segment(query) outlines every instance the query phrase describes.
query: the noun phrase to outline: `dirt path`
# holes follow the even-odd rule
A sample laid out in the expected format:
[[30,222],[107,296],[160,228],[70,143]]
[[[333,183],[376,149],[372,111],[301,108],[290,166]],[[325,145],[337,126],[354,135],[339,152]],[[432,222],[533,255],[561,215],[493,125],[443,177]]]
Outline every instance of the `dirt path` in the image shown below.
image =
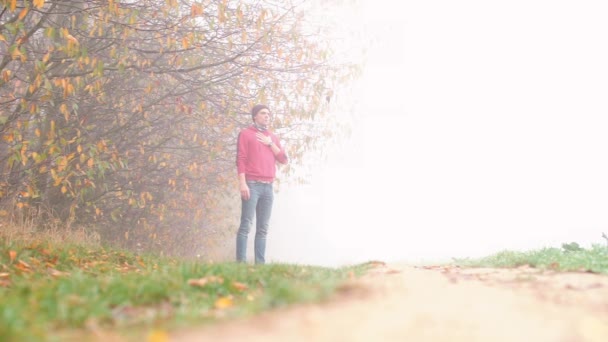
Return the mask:
[[379,265],[368,274],[345,285],[334,300],[320,305],[306,305],[269,312],[253,318],[222,323],[173,335],[171,341],[361,341],[569,341],[608,342],[608,277],[589,273],[558,273],[523,267],[516,269],[463,269],[451,267],[415,267]]

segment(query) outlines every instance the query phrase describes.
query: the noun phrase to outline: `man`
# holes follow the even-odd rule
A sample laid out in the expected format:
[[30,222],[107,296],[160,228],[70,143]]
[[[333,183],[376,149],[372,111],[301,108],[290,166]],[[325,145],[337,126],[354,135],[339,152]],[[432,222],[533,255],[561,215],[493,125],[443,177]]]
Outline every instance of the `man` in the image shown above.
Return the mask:
[[276,162],[287,164],[287,157],[278,139],[268,128],[270,121],[270,111],[266,105],[258,104],[252,108],[251,113],[254,124],[239,133],[237,144],[237,166],[242,204],[241,219],[236,241],[236,256],[237,262],[246,262],[247,237],[254,217],[256,217],[256,230],[254,246],[255,264],[265,264],[265,255],[266,239],[273,201],[273,183],[276,171]]

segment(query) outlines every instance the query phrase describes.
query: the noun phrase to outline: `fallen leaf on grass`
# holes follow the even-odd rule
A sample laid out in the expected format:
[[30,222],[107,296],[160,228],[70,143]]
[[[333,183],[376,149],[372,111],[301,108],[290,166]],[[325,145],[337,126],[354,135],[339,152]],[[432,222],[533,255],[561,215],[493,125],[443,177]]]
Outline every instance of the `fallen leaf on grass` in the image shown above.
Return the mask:
[[64,272],[57,270],[53,268],[48,268],[47,270],[49,274],[50,275],[54,277],[66,276],[70,274],[68,272]]
[[209,277],[205,277],[198,279],[192,279],[188,280],[188,284],[192,286],[203,287],[207,285],[207,284],[216,283],[222,284],[225,280],[221,277],[213,276],[207,276]]
[[17,254],[16,251],[12,250],[11,250],[8,252],[10,261],[13,262],[15,259]]
[[21,260],[20,260],[16,263],[15,267],[24,272],[31,272],[31,266],[27,263]]
[[0,287],[10,287],[11,283],[10,280],[2,279],[0,279]]
[[41,261],[36,258],[32,257],[29,258],[30,263],[37,267],[38,266],[41,264]]
[[8,278],[10,275],[10,273],[5,272],[1,272],[3,273],[0,273],[0,279],[4,278]]
[[235,289],[239,291],[243,291],[247,289],[248,287],[247,285],[239,282],[234,281],[232,284],[232,285]]
[[215,304],[215,308],[219,309],[223,309],[231,307],[233,305],[233,301],[232,296],[227,296],[225,297],[221,297],[216,300]]

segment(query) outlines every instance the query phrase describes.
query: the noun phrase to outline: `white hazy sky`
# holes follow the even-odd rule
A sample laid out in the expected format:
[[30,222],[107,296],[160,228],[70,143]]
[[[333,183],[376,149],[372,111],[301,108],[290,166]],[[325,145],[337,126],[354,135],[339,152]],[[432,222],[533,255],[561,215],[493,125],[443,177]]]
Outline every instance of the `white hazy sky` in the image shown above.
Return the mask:
[[345,24],[362,25],[377,39],[369,51],[367,66],[355,92],[344,95],[357,103],[355,116],[359,117],[352,138],[332,155],[328,164],[317,170],[309,185],[285,189],[276,196],[267,249],[268,260],[331,266],[374,260],[418,262],[480,256],[506,249],[530,249],[576,241],[584,246],[604,242],[600,234],[608,231],[608,19],[608,4],[604,1],[486,1],[405,1],[397,8],[394,1],[351,1],[361,7],[345,9]]

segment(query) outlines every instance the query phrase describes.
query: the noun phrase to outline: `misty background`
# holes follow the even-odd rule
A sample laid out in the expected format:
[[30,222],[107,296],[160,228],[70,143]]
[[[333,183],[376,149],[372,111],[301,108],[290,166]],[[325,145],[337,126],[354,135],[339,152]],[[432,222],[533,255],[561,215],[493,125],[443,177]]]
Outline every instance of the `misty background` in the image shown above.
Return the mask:
[[608,49],[608,5],[601,1],[548,1],[530,0],[503,2],[473,1],[405,1],[397,12],[390,1],[351,1],[348,10],[338,12],[347,27],[358,24],[374,39],[366,52],[367,63],[354,90],[338,100],[354,104],[348,114],[336,109],[333,114],[352,121],[352,135],[337,146],[328,146],[328,162],[315,164],[308,185],[285,185],[276,196],[268,239],[267,258],[272,261],[335,266],[371,260],[426,262],[487,255],[504,249],[521,250],[560,245],[574,240],[583,246],[604,242],[600,234],[608,231]]

